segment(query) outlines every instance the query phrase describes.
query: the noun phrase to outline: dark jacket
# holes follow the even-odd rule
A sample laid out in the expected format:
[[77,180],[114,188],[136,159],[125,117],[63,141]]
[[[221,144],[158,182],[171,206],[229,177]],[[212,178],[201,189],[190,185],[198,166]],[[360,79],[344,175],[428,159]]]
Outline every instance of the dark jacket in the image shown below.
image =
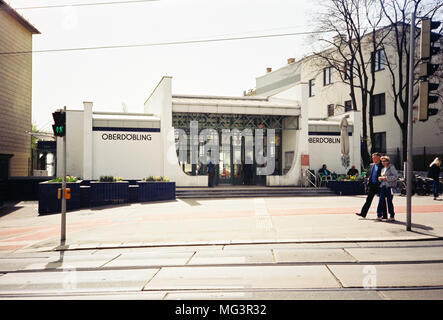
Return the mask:
[[428,177],[433,179],[435,180],[439,179],[440,173],[440,167],[435,164],[431,166],[428,171]]
[[347,173],[347,175],[353,176],[358,174],[358,170],[356,169],[352,169],[351,167]]
[[378,170],[376,175],[377,181],[375,184],[372,181],[372,174],[373,170],[376,165],[375,163],[371,163],[369,169],[368,168],[368,173],[366,176],[368,180],[368,186],[372,186],[379,187],[381,182],[377,180],[379,179],[377,178],[381,175],[381,171],[383,167],[383,166],[380,161],[380,163],[378,165]]
[[214,174],[215,172],[215,167],[213,163],[211,162],[209,162],[208,167],[208,173],[210,174]]
[[323,174],[327,176],[331,175],[331,172],[327,169],[320,168],[318,171],[319,174]]

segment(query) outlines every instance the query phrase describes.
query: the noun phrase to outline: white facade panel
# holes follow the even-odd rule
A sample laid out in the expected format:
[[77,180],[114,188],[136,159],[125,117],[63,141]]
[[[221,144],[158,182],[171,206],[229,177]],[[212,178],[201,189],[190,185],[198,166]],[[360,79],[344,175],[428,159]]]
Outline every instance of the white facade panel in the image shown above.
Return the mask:
[[[150,176],[158,176],[163,175],[162,170],[162,164],[163,158],[158,151],[161,150],[161,134],[157,132],[110,131],[93,131],[93,179],[97,179],[103,175],[111,175],[115,177],[122,177],[126,179],[141,179]],[[143,136],[147,140],[140,140]]]

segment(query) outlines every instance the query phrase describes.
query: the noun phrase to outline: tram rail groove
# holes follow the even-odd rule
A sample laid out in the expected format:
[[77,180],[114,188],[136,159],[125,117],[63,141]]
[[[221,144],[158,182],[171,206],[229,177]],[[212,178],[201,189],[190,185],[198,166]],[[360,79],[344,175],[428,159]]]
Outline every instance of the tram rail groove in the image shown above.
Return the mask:
[[[435,236],[429,236],[429,238],[413,238],[409,239],[405,238],[401,239],[363,239],[341,240],[301,240],[287,241],[289,240],[281,241],[276,240],[274,241],[246,242],[239,241],[235,242],[224,241],[216,242],[212,241],[211,243],[176,243],[166,244],[134,245],[124,246],[126,245],[116,246],[111,246],[107,247],[103,246],[99,247],[92,246],[90,247],[72,248],[56,247],[50,250],[36,251],[31,251],[39,253],[66,251],[77,251],[100,250],[130,249],[145,248],[157,248],[180,247],[200,247],[221,246],[262,245],[269,245],[292,244],[296,245],[301,244],[337,244],[342,243],[346,244],[371,243],[386,243],[387,241],[394,242],[413,242],[436,241],[442,241],[443,237]],[[390,246],[382,246],[386,248]],[[25,251],[20,253],[26,253]],[[443,246],[443,245],[436,245],[439,246]]]
[[[216,268],[231,267],[235,268],[246,267],[268,267],[272,266],[276,267],[283,266],[292,266],[296,267],[307,266],[325,266],[332,265],[336,266],[353,265],[397,265],[442,264],[443,260],[417,260],[415,261],[343,261],[339,262],[335,261],[327,262],[324,261],[320,262],[288,262],[266,263],[260,263],[218,264],[197,264],[161,265],[129,266],[107,267],[79,267],[74,269],[78,272],[103,271],[113,271],[136,270],[151,269],[174,268]],[[0,274],[17,273],[61,272],[65,272],[62,266],[57,268],[35,269],[28,269],[4,271],[0,270]]]
[[129,291],[125,290],[105,291],[98,291],[94,292],[88,291],[62,292],[33,292],[25,293],[21,292],[13,293],[0,293],[0,299],[34,298],[65,298],[83,296],[81,297],[107,296],[111,297],[114,295],[147,295],[154,293],[165,293],[165,297],[170,293],[199,293],[203,294],[214,293],[298,293],[321,292],[337,293],[344,292],[370,292],[403,291],[422,291],[443,290],[443,286],[396,286],[388,287],[384,287],[367,288],[361,287],[327,288],[241,288],[213,288],[207,289],[183,288],[179,289],[171,288],[166,288],[143,290],[139,290]]

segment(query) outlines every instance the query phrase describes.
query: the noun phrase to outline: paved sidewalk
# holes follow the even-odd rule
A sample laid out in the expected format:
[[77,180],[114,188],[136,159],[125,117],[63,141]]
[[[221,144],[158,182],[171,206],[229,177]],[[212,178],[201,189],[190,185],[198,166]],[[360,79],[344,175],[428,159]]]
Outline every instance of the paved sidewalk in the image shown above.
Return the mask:
[[0,256],[0,299],[16,298],[95,299],[436,299],[443,300],[443,240],[425,240],[427,241],[321,243],[301,244],[261,244],[210,246],[194,246],[102,249],[98,250],[77,250],[23,253],[12,253]]
[[37,216],[37,202],[23,202],[0,209],[0,253],[44,251],[59,249],[90,249],[120,247],[191,245],[207,244],[278,243],[309,242],[380,241],[418,240],[443,238],[443,202],[433,201],[431,197],[414,196],[413,201],[412,232],[406,231],[406,199],[402,197],[394,197],[397,221],[393,223],[377,222],[374,213],[378,198],[374,199],[373,205],[367,219],[358,218],[354,213],[360,209],[365,200],[365,196],[341,197],[302,197],[184,200],[105,207],[69,212],[67,218],[67,240],[64,246],[60,248],[60,215]]

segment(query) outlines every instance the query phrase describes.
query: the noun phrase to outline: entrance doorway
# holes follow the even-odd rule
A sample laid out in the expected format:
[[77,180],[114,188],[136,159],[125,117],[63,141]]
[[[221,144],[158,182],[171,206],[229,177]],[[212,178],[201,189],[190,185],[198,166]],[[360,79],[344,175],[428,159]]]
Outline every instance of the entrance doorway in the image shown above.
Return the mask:
[[[257,175],[257,167],[265,165],[257,164],[254,135],[257,129],[263,130],[263,149],[258,152],[267,157],[267,130],[273,129],[275,133],[275,140],[271,145],[273,152],[272,156],[275,161],[275,168],[272,175],[282,175],[282,132],[285,128],[282,123],[285,116],[242,114],[227,114],[195,113],[173,112],[172,122],[174,128],[182,130],[185,134],[181,136],[176,130],[175,137],[177,146],[185,145],[188,151],[186,156],[182,158],[177,150],[180,165],[185,173],[189,175],[207,175],[207,166],[201,163],[192,164],[191,147],[198,145],[198,157],[208,157],[204,150],[205,142],[200,141],[196,142],[200,138],[191,136],[191,121],[196,122],[199,136],[204,128],[213,130],[214,134],[205,135],[207,139],[218,139],[219,153],[218,164],[215,165],[215,173],[214,185],[266,185],[266,175]],[[223,135],[223,130],[235,130],[242,132],[245,128],[252,131],[252,136]],[[253,144],[253,148],[244,148],[249,143]],[[289,129],[298,130],[297,126]],[[223,149],[222,145],[229,146]],[[222,139],[230,139],[223,142]]]
[[[220,140],[225,139],[230,139],[230,141],[220,141],[220,156],[219,163],[216,167],[216,184],[227,185],[266,185],[266,176],[262,175],[257,175],[257,163],[255,157],[254,136],[243,136],[223,137],[220,133]],[[274,146],[276,168],[273,174],[281,174],[280,166],[281,162],[281,152],[280,143],[281,135],[276,133],[276,142]],[[264,155],[266,158],[266,134],[265,132],[264,141]],[[229,149],[224,149],[222,145],[229,145]]]

